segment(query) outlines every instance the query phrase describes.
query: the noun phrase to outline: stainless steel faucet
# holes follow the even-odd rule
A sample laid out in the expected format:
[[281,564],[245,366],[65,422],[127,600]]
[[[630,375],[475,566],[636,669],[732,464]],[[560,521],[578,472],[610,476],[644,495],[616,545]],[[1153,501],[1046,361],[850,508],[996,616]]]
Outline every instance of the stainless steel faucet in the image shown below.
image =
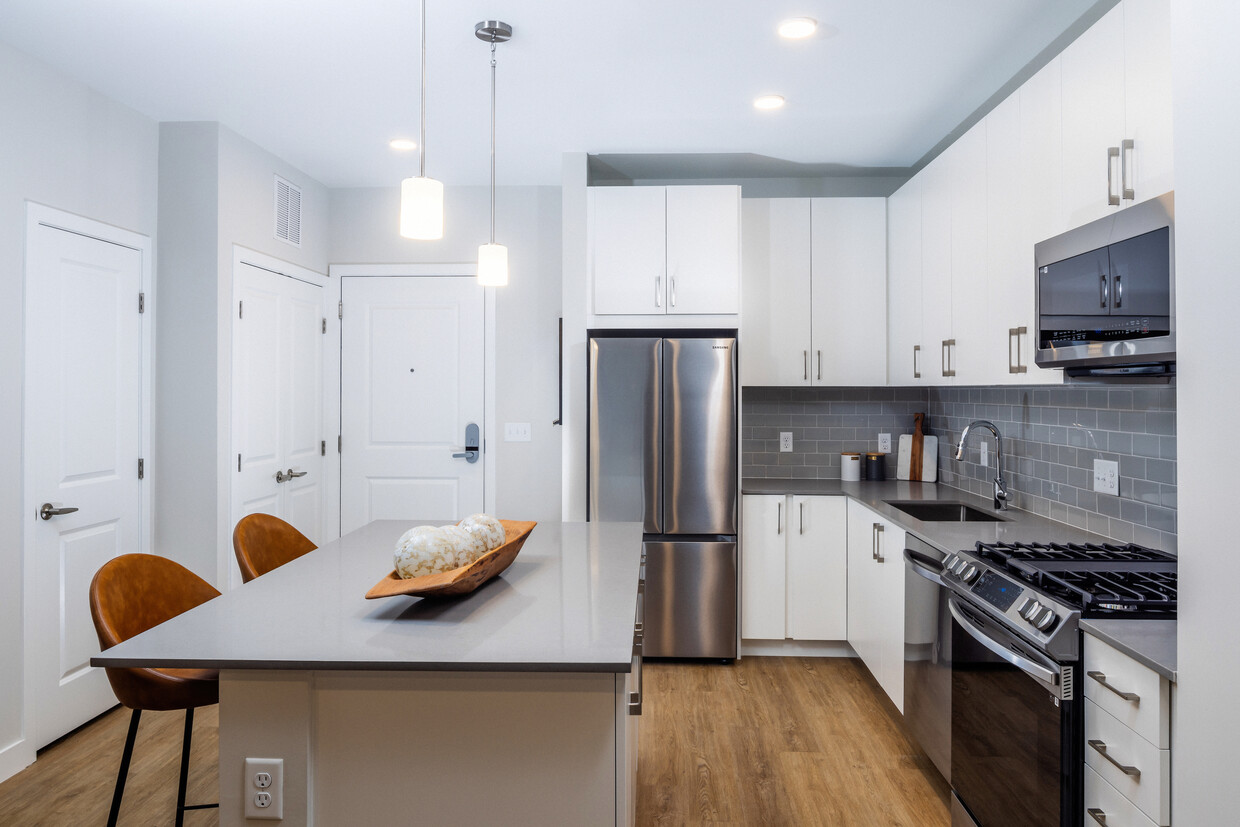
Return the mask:
[[955,452],[955,460],[963,461],[965,443],[971,429],[975,426],[987,428],[994,434],[996,445],[996,476],[994,480],[993,501],[995,510],[1008,510],[1008,492],[1003,479],[1002,470],[1002,459],[1001,434],[994,424],[985,420],[977,420],[972,422],[964,428]]

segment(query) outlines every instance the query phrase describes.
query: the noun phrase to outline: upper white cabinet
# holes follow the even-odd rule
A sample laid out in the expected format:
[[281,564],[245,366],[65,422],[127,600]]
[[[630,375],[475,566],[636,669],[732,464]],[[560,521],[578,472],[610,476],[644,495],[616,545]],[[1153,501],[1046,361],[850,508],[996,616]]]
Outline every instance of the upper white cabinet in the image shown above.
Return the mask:
[[923,180],[920,176],[911,180],[888,198],[888,384],[900,386],[922,384],[926,375],[927,355],[922,346],[922,196]]
[[796,198],[788,199],[746,199],[743,211],[745,262],[742,283],[744,310],[741,323],[742,353],[742,382],[747,385],[791,386],[800,385],[882,385],[886,378],[886,263],[887,233],[886,200],[881,198]]
[[599,187],[590,189],[590,257],[594,296],[594,313],[602,315],[737,314],[739,307],[740,239],[740,188],[735,186],[688,186],[680,187]]

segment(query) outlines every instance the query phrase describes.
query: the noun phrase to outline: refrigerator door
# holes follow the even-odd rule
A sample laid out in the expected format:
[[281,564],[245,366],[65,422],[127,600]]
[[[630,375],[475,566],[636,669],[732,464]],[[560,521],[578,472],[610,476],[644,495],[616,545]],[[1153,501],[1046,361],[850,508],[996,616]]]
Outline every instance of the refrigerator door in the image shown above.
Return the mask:
[[737,543],[733,541],[668,542],[651,541],[645,543],[647,576],[644,612],[645,617],[643,651],[644,657],[710,658],[731,659],[736,657],[737,637]]
[[659,376],[663,341],[658,338],[618,338],[591,338],[589,342],[589,475],[588,520],[642,522],[646,533],[662,533],[663,513],[661,456],[662,428]]
[[737,462],[737,367],[735,338],[664,339],[663,356],[663,380],[664,501],[662,534],[736,535],[738,529]]

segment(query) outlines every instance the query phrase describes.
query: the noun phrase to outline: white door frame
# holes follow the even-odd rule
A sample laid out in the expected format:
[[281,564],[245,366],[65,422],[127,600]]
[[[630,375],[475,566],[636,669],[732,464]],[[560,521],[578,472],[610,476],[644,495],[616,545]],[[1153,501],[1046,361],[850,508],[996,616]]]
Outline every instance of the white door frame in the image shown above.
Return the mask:
[[[319,286],[322,290],[322,312],[327,324],[323,356],[323,385],[326,394],[327,388],[339,389],[339,326],[335,309],[338,298],[329,287],[331,277],[287,261],[238,245],[234,244],[231,271],[232,294],[226,334],[228,345],[227,357],[228,395],[226,414],[220,417],[220,426],[225,432],[220,444],[228,447],[221,454],[222,466],[217,494],[220,534],[218,540],[217,583],[227,588],[234,557],[232,546],[232,494],[233,470],[232,397],[232,341],[234,320],[232,314],[237,302],[237,269],[243,264]],[[324,488],[324,501],[322,505],[324,539],[339,536],[339,456],[329,449],[323,459],[324,480],[337,480],[334,498],[330,488]],[[330,433],[339,431],[339,410],[323,401],[323,438],[330,444]],[[335,330],[333,347],[333,325]]]
[[[484,512],[493,513],[496,501],[496,475],[494,466],[497,441],[495,398],[496,376],[496,307],[495,288],[484,288],[484,451]],[[364,265],[348,264],[330,265],[329,274],[336,282],[333,303],[342,302],[342,286],[345,278],[368,277],[476,277],[477,262]],[[341,323],[337,313],[328,313],[328,337],[326,362],[333,358],[335,371],[329,383],[325,383],[325,427],[330,435],[332,427],[340,434],[341,399],[340,364],[341,342]],[[339,532],[340,475],[339,454],[335,454],[334,466],[325,466],[325,496],[335,499],[332,506],[336,515],[335,530]]]
[[[46,226],[136,250],[141,254],[141,290],[144,295],[145,310],[141,318],[141,384],[139,449],[147,468],[155,468],[152,437],[153,398],[152,391],[155,302],[152,259],[153,244],[150,237],[34,202],[26,201],[25,249],[30,250],[32,236],[39,226]],[[22,665],[23,671],[22,739],[0,752],[0,780],[35,761],[35,749],[31,740],[33,708],[38,699],[32,685],[32,652],[26,637],[26,608],[32,603],[29,562],[35,540],[29,520],[32,514],[24,513],[22,521],[23,585]],[[153,515],[152,486],[145,480],[139,483],[139,548],[133,550],[151,552]],[[34,502],[26,486],[27,469],[25,464],[31,455],[25,440],[25,422],[30,414],[23,401],[23,447],[22,494],[23,512],[27,512],[29,503]],[[22,365],[25,366],[25,314],[23,293]],[[23,285],[28,277],[29,260],[23,266]],[[23,400],[27,399],[25,370],[23,366]]]

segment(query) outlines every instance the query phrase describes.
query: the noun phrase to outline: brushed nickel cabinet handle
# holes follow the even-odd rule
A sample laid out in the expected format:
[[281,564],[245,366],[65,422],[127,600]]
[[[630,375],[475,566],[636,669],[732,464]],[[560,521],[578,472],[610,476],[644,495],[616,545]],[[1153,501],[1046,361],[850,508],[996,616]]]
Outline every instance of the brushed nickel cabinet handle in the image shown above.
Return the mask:
[[956,344],[955,338],[942,341],[942,353],[941,357],[943,365],[942,374],[945,377],[952,377],[956,376],[956,372],[952,366],[952,352]]
[[[1027,327],[1022,326],[1015,328],[1010,328],[1008,333],[1009,337],[1009,373],[1014,374],[1027,373],[1027,366],[1021,365],[1020,354],[1020,336],[1027,334]],[[1015,359],[1013,359],[1013,340],[1015,344]]]
[[885,563],[885,557],[882,549],[884,537],[884,525],[880,523],[875,525],[876,531],[876,561],[880,563]]
[[817,354],[817,380],[821,382],[823,378],[822,373],[822,351],[818,349]]
[[1134,152],[1135,144],[1133,139],[1124,139],[1121,143],[1121,195],[1124,200],[1135,200],[1135,194],[1130,177],[1129,159],[1133,156]]
[[808,351],[803,350],[803,381],[808,381]]
[[671,276],[669,279],[670,303],[670,307],[674,308],[676,305],[676,284],[675,277]]
[[782,499],[777,505],[777,534],[782,534]]
[[1118,761],[1108,753],[1106,743],[1098,739],[1088,739],[1087,744],[1125,774],[1136,779],[1140,779],[1141,771],[1137,767],[1123,764]]
[[799,504],[799,534],[803,536],[804,530],[804,501]]
[[919,367],[919,357],[921,346],[918,344],[913,346],[913,378],[917,379],[921,378]]
[[655,293],[656,303],[656,307],[662,307],[662,276],[656,276],[656,288]]
[[1118,160],[1120,153],[1119,147],[1107,147],[1107,202],[1109,206],[1116,206],[1120,204],[1120,197],[1115,187],[1113,174],[1115,163]]
[[1088,670],[1086,674],[1102,686],[1125,700],[1139,704],[1140,700],[1140,696],[1135,693],[1123,691],[1117,688],[1108,682],[1104,673],[1096,670]]
[[1097,823],[1106,827],[1107,823],[1106,818],[1106,814],[1102,809],[1092,807],[1087,809],[1087,812]]

